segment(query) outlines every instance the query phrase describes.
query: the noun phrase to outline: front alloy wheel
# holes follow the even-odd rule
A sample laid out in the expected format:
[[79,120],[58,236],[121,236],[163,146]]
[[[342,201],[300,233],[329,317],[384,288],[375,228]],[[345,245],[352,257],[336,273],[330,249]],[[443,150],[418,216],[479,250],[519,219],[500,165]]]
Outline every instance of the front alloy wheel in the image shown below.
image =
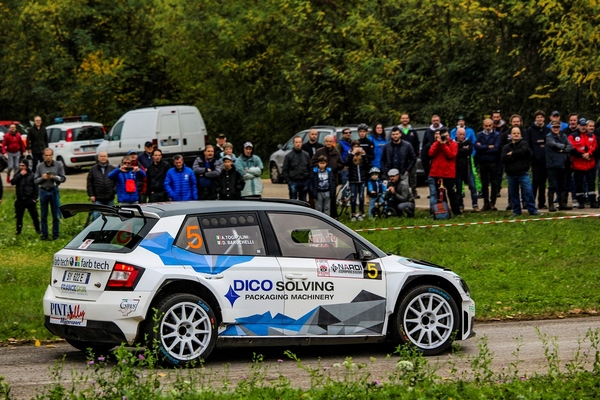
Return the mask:
[[158,342],[160,353],[165,362],[173,366],[184,366],[208,357],[214,348],[217,336],[216,319],[211,307],[199,297],[189,294],[175,294],[165,298],[157,306],[160,317],[157,322],[156,330],[151,333],[150,337],[154,337]]
[[413,288],[402,300],[395,315],[394,326],[397,330],[395,334],[401,343],[410,343],[422,351],[424,355],[436,355],[450,347],[453,337],[453,333],[458,330],[459,314],[455,301],[444,289],[434,286],[426,285]]

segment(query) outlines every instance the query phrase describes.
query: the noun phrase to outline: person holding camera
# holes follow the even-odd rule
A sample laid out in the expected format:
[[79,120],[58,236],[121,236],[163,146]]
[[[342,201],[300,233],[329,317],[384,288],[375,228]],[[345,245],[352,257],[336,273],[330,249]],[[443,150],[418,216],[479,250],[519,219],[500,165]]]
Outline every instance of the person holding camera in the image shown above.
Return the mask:
[[142,179],[146,177],[145,172],[137,166],[132,166],[132,160],[131,156],[127,155],[123,157],[120,167],[115,169],[108,174],[108,178],[115,182],[117,197],[118,202],[122,205],[126,205],[139,204],[139,192],[137,182],[138,179]]
[[52,237],[54,241],[59,238],[59,197],[58,186],[66,180],[62,163],[53,161],[53,150],[47,147],[43,153],[44,162],[39,164],[36,169],[34,181],[40,188],[41,229],[41,240],[48,240],[48,207],[50,207],[52,214]]
[[442,128],[434,133],[434,141],[429,150],[429,154],[431,161],[431,165],[429,178],[431,191],[430,198],[430,204],[433,205],[437,202],[439,190],[442,183],[446,189],[448,200],[453,214],[457,215],[461,214],[460,206],[456,194],[455,186],[456,176],[456,160],[458,153],[458,145],[455,141],[451,139],[447,128]]

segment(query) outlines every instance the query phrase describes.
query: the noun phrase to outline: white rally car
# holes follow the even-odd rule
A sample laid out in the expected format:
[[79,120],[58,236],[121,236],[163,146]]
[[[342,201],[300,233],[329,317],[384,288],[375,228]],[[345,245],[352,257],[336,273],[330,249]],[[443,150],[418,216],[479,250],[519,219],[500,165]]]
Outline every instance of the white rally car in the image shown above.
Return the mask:
[[289,345],[392,341],[399,344],[410,343],[427,355],[437,354],[447,349],[454,339],[463,340],[472,337],[475,306],[465,282],[451,270],[428,263],[385,253],[345,226],[319,212],[292,201],[207,201],[153,204],[117,207],[88,204],[63,205],[61,209],[65,217],[97,210],[101,215],[54,256],[51,281],[43,300],[46,327],[54,334],[65,339],[76,348],[104,351],[122,343],[133,344],[156,339],[162,358],[170,365],[185,365],[208,357],[215,346],[264,345]]

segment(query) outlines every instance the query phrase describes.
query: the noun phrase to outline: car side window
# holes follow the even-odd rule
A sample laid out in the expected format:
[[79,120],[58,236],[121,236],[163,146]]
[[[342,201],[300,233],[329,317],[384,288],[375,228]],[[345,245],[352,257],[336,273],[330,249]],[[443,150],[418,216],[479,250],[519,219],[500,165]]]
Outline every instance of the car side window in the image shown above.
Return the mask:
[[258,256],[265,255],[265,249],[258,218],[256,213],[245,213],[209,214],[187,218],[175,244],[178,247],[200,254],[223,255],[245,255]]
[[59,141],[60,139],[60,134],[61,130],[58,128],[55,128],[51,129],[48,135],[49,136],[48,141],[50,143],[54,143]]
[[347,234],[336,227],[323,220],[311,215],[292,215],[285,213],[267,213],[273,228],[283,257],[304,257],[328,259],[354,259],[356,252],[353,239]]

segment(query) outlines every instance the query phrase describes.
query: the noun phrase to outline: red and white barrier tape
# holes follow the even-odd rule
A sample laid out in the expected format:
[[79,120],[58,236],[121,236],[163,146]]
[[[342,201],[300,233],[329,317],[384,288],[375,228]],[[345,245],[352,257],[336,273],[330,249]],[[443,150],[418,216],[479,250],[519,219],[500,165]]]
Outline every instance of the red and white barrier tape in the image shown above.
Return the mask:
[[491,221],[468,222],[460,223],[449,223],[433,225],[425,225],[405,226],[381,228],[354,229],[355,232],[386,231],[410,229],[423,229],[427,228],[450,227],[464,226],[481,225],[492,225],[508,223],[521,223],[537,221],[565,220],[572,219],[595,218],[600,217],[600,214],[590,214],[586,215],[579,215],[555,217],[536,218],[524,219],[510,219]]

